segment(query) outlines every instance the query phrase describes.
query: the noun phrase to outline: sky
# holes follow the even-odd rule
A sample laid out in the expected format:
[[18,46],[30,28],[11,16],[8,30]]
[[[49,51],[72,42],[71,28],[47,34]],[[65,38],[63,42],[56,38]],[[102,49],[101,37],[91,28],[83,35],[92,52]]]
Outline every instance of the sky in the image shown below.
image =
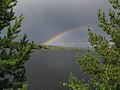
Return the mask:
[[[91,25],[91,29],[93,32],[97,32],[99,34],[106,35],[101,29],[97,27],[98,22],[97,15],[97,11],[99,8],[106,12],[110,6],[108,0],[18,0],[18,4],[15,9],[16,15],[20,15],[22,13],[24,16],[24,20],[22,24],[22,30],[19,35],[19,38],[21,38],[23,34],[27,33],[29,41],[33,41],[36,43],[41,43],[45,44],[47,42],[51,40],[52,41],[46,44],[53,45],[67,46],[76,47],[83,47],[88,45],[88,30],[87,32],[88,25]],[[62,33],[64,34],[52,40],[51,39],[55,37]]]

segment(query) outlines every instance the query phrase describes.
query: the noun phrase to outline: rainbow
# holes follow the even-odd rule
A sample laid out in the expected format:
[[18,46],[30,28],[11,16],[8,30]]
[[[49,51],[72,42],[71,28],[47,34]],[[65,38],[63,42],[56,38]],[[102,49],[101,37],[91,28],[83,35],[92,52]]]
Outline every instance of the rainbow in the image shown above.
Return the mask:
[[47,45],[51,45],[56,41],[60,39],[66,35],[70,33],[75,31],[76,30],[81,29],[85,29],[86,26],[86,29],[88,25],[84,25],[84,26],[79,27],[65,31],[66,32],[62,32],[54,36],[42,44]]
[[56,35],[44,43],[42,44],[46,45],[53,44],[51,43],[59,39],[69,33],[73,31],[66,31],[61,33],[60,33]]

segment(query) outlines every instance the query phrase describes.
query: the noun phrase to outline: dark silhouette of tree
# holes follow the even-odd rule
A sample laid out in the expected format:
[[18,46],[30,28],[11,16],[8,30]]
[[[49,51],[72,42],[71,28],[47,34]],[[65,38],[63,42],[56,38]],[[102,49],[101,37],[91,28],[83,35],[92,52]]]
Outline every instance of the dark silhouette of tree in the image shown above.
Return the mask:
[[27,77],[26,78],[24,63],[29,59],[31,51],[32,45],[33,44],[27,44],[28,42],[26,34],[23,37],[20,41],[19,44],[15,45],[14,43],[14,39],[16,38],[18,34],[21,30],[21,23],[23,19],[23,15],[18,16],[20,17],[15,16],[15,12],[13,10],[14,6],[16,6],[17,2],[17,0],[1,0],[0,3],[0,90],[5,90],[3,89],[12,90],[18,90],[18,88],[24,88]]
[[[88,83],[87,83],[83,81],[78,80],[73,74],[70,74],[69,81],[68,83],[64,83],[64,85],[74,90],[88,90],[92,89],[99,90],[120,90],[120,0],[109,0],[110,3],[113,7],[113,9],[109,9],[108,12],[108,18],[103,11],[102,13],[100,9],[99,9],[97,14],[98,16],[99,22],[98,26],[103,29],[103,31],[107,33],[111,38],[111,40],[109,40],[102,36],[97,34],[90,31],[90,26],[88,30],[89,32],[89,41],[94,48],[94,50],[98,52],[99,56],[96,56],[94,51],[90,51],[86,54],[81,56],[77,56],[77,64],[81,65],[80,66],[80,69],[85,73],[91,75],[92,77],[89,81]],[[99,57],[100,56],[102,57]]]

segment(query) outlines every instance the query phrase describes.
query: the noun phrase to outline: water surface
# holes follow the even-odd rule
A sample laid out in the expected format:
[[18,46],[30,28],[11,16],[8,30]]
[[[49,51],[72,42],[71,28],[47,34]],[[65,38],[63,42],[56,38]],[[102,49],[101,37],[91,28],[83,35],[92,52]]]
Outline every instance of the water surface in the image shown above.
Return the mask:
[[32,53],[31,58],[26,64],[26,67],[28,79],[28,90],[69,90],[68,88],[61,86],[63,85],[59,82],[67,82],[69,73],[72,72],[78,77],[82,75],[82,76],[87,77],[84,73],[79,70],[79,66],[77,65],[76,64],[75,56],[79,53],[80,55],[85,53],[85,51],[81,51],[65,50],[51,50],[53,51],[47,50],[38,50],[40,51],[35,51],[37,52]]

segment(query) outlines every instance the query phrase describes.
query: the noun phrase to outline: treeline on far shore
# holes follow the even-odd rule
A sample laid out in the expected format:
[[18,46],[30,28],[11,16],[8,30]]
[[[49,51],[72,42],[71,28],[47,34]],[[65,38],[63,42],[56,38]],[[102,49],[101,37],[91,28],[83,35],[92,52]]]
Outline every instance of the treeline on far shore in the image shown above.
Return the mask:
[[[62,46],[48,45],[40,44],[32,43],[28,43],[26,44],[32,45],[32,49],[43,50],[87,50],[87,48],[73,47],[66,47]],[[15,41],[13,42],[12,42],[14,46],[15,47],[19,46],[20,42]],[[10,45],[6,46],[9,47],[9,46]]]

